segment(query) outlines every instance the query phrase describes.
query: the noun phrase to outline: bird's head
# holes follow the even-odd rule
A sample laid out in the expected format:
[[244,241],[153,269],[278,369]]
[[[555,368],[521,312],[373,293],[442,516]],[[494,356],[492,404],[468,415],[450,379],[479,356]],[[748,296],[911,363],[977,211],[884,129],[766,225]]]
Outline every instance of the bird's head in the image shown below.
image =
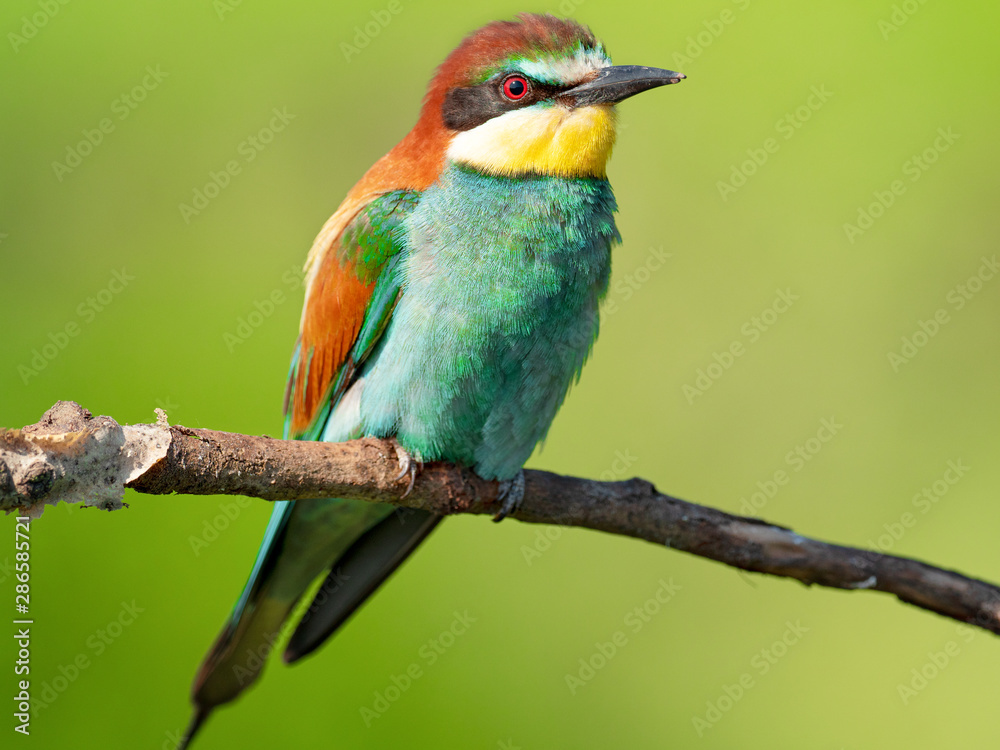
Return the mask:
[[602,177],[615,139],[615,104],[630,96],[658,86],[680,82],[684,74],[643,66],[613,66],[604,48],[585,26],[549,15],[521,14],[516,21],[497,21],[489,24],[466,37],[441,65],[428,90],[421,118],[425,125],[443,131],[446,159],[496,175],[542,174],[569,177]]

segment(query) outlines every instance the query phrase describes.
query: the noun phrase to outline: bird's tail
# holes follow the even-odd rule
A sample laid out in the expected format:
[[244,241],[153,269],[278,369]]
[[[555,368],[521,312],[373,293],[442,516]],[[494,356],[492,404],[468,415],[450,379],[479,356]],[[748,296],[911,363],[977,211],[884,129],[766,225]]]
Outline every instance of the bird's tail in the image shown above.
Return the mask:
[[393,506],[356,500],[324,500],[280,503],[274,510],[250,577],[227,622],[205,658],[195,678],[191,694],[196,712],[178,750],[187,747],[214,708],[235,699],[258,678],[271,651],[284,636],[287,618],[299,599],[319,575],[330,571],[291,640],[284,659],[289,663],[311,652],[329,637],[434,528],[440,517],[420,511],[397,512]]

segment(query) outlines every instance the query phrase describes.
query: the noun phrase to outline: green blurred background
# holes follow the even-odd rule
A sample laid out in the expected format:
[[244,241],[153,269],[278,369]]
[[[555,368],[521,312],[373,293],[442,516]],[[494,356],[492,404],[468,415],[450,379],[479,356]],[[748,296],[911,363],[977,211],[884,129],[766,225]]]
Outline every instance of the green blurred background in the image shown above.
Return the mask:
[[[619,62],[679,68],[690,80],[625,102],[610,176],[621,206],[610,310],[593,357],[530,466],[590,477],[643,476],[681,497],[739,513],[761,485],[757,513],[806,534],[863,547],[877,545],[985,578],[1000,580],[998,466],[1000,277],[964,286],[996,252],[1000,50],[995,40],[1000,8],[987,2],[801,2],[757,0],[629,3],[583,0],[546,5],[453,2],[345,3],[55,3],[8,0],[0,14],[0,72],[5,102],[0,120],[0,290],[3,296],[0,426],[31,424],[59,398],[129,422],[151,421],[160,406],[176,424],[279,435],[281,395],[303,295],[295,277],[314,235],[356,179],[413,125],[428,77],[462,35],[489,20],[544,9],[588,22]],[[794,582],[753,576],[652,545],[587,531],[551,529],[548,545],[537,526],[451,518],[332,642],[294,669],[273,663],[255,690],[211,720],[198,747],[475,748],[879,748],[995,746],[1000,738],[995,712],[1000,641],[879,595],[804,588]],[[190,678],[244,582],[270,510],[264,502],[131,496],[121,513],[54,507],[32,526],[33,692],[49,702],[33,719],[30,747],[172,747],[187,719]],[[565,679],[619,630],[628,640],[588,681],[572,690]],[[361,713],[413,663],[422,675],[368,727]],[[241,168],[195,217],[179,211],[231,159]],[[948,317],[907,362],[888,359],[941,308]],[[426,645],[452,625],[455,611],[476,619],[431,665]],[[681,588],[647,621],[626,617],[656,593],[663,581]],[[275,107],[293,117],[261,150],[245,142],[270,123]],[[52,358],[35,358],[70,322],[80,329]],[[76,145],[106,117],[111,126],[94,149]],[[783,313],[766,313],[780,289],[798,297]],[[861,211],[879,215],[862,234],[845,231]],[[868,208],[897,181],[903,187],[886,210]],[[729,368],[711,367],[735,341],[744,346]],[[944,483],[949,461],[969,467],[954,485]],[[698,395],[685,394],[709,370],[718,377]],[[269,314],[239,333],[258,302]],[[0,561],[13,559],[13,518]],[[929,654],[953,653],[934,676]],[[13,578],[3,568],[3,598],[13,597]],[[936,501],[914,504],[926,486]]]

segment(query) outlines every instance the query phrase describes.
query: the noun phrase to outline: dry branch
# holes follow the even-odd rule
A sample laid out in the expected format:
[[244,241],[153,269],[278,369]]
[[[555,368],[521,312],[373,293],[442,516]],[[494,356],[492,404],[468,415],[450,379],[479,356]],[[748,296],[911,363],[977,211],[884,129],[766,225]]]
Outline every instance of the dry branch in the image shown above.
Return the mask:
[[[162,412],[157,424],[122,426],[108,417],[95,417],[73,402],[59,402],[34,426],[0,432],[0,509],[37,517],[45,505],[63,501],[113,509],[121,507],[125,486],[146,494],[243,495],[271,500],[304,500],[332,497],[357,498],[442,513],[494,513],[497,509],[497,484],[480,478],[467,469],[436,463],[425,466],[405,499],[393,441],[367,438],[341,444],[289,441],[168,425]],[[865,589],[888,592],[908,603],[1000,634],[1000,587],[914,560],[814,540],[761,520],[736,516],[664,495],[643,479],[606,483],[540,471],[526,471],[524,501],[513,517],[524,522],[576,526],[642,539],[750,571],[793,578],[802,582],[843,589]]]

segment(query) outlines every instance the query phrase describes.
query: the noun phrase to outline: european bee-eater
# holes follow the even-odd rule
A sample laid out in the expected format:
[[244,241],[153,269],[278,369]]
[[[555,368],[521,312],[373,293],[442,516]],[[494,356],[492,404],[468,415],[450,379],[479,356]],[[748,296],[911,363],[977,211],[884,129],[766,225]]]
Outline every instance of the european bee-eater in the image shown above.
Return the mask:
[[[516,21],[493,22],[466,37],[439,68],[430,85],[416,126],[360,179],[318,235],[308,257],[304,307],[285,398],[285,437],[339,442],[365,436],[394,437],[400,446],[401,479],[420,461],[445,461],[473,468],[483,478],[500,480],[505,498],[500,517],[515,509],[523,488],[522,467],[547,430],[587,358],[598,332],[598,307],[608,287],[611,248],[619,239],[613,216],[617,206],[605,172],[616,134],[615,104],[636,93],[682,80],[683,74],[651,67],[613,66],[602,44],[581,24],[547,15],[521,14]],[[394,513],[393,505],[333,499],[278,503],[249,579],[218,639],[205,658],[193,686],[194,717],[184,747],[213,708],[232,700],[253,683],[294,605],[319,576],[328,576],[289,640],[283,659],[292,663],[320,646],[366,599],[436,526],[440,518],[425,512]]]

